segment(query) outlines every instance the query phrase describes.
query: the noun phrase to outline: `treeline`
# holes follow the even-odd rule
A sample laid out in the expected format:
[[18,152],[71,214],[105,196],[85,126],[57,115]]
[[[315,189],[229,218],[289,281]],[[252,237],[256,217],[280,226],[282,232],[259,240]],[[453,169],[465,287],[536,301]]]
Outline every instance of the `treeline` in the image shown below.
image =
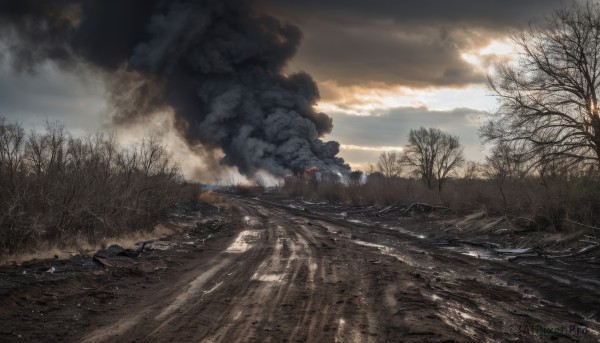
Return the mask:
[[[377,164],[365,164],[362,169],[352,172],[348,181],[331,179],[287,178],[282,189],[290,195],[356,205],[425,203],[447,207],[457,211],[483,211],[491,216],[502,215],[514,218],[527,217],[535,227],[560,230],[580,224],[591,225],[600,225],[600,173],[595,165],[579,159],[557,159],[541,161],[532,158],[522,150],[515,149],[514,145],[499,144],[493,147],[485,162],[479,163],[465,160],[457,137],[453,137],[439,130],[422,128],[409,133],[409,143],[403,151],[382,153]],[[416,134],[421,139],[412,139]]]
[[0,117],[0,252],[7,254],[57,245],[67,247],[81,242],[98,243],[104,238],[118,236],[128,232],[151,229],[164,216],[165,210],[177,201],[182,179],[179,168],[156,138],[143,138],[136,145],[126,148],[119,146],[114,136],[101,133],[83,138],[73,137],[60,123],[47,123],[44,131],[26,133],[21,124],[8,122]]
[[376,204],[400,204],[425,203],[447,207],[460,212],[482,211],[490,216],[526,217],[534,221],[536,227],[561,230],[578,225],[573,222],[600,227],[600,174],[594,168],[576,167],[554,170],[535,169],[530,171],[515,169],[496,169],[487,164],[472,164],[475,170],[463,168],[446,181],[444,188],[440,191],[435,188],[431,189],[421,179],[409,174],[389,178],[384,176],[378,170],[365,174],[366,178],[355,177],[349,182],[332,180],[310,181],[297,178],[287,178],[282,188],[287,194],[308,199],[315,199],[365,206]]

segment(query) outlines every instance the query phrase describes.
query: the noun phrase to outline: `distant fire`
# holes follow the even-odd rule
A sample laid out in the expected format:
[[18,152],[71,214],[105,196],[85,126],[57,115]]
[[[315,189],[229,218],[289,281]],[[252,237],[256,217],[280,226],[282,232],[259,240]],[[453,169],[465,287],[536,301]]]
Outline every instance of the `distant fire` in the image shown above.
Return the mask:
[[321,175],[320,176],[321,173],[319,168],[315,166],[311,166],[311,167],[306,168],[303,174],[303,176],[305,179],[312,180],[319,180]]
[[315,166],[312,166],[307,168],[306,167],[305,174],[314,174],[319,171],[319,168]]

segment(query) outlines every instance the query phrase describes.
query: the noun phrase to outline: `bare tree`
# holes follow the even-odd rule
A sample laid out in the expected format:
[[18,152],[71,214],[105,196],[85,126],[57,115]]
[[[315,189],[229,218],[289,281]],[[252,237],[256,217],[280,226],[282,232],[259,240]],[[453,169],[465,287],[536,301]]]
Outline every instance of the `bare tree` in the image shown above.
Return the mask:
[[400,176],[402,171],[402,164],[400,156],[397,152],[383,152],[379,157],[377,164],[377,170],[382,173],[385,177],[390,178],[395,178]]
[[453,136],[442,133],[442,137],[439,146],[438,158],[434,160],[434,166],[436,174],[438,186],[438,190],[441,192],[442,186],[455,170],[464,163],[463,147],[460,144],[458,136]]
[[361,180],[363,177],[363,172],[358,170],[354,170],[356,171],[352,171],[349,176],[350,182],[350,184],[355,186],[361,184]]
[[523,143],[529,153],[539,162],[560,158],[568,157],[600,163],[600,118],[598,106],[598,91],[600,84],[600,13],[598,5],[590,3],[580,5],[573,3],[571,7],[555,11],[542,26],[532,26],[527,30],[513,36],[513,40],[519,50],[517,62],[498,65],[496,74],[488,77],[491,88],[499,100],[499,108],[488,123],[482,127],[482,135],[486,140],[501,144],[515,142]]
[[375,166],[371,163],[370,163],[366,162],[368,163],[363,163],[359,168],[361,171],[368,175],[375,173],[377,171]]
[[432,128],[426,129],[422,127],[417,130],[411,130],[409,133],[409,142],[403,159],[404,163],[413,168],[416,174],[420,176],[431,190],[437,182],[438,189],[440,192],[445,182],[457,168],[461,166],[464,161],[463,150],[458,137],[447,134],[438,129]]
[[513,185],[518,181],[525,178],[529,171],[530,167],[527,163],[529,159],[525,152],[525,148],[521,145],[513,145],[502,143],[495,146],[488,157],[486,158],[487,162],[484,170],[484,174],[488,179],[492,180],[498,189],[505,210],[508,206],[507,187],[512,184]]
[[463,170],[462,175],[462,179],[466,180],[467,181],[471,181],[479,179],[481,177],[482,173],[483,166],[479,163],[474,161],[468,161],[464,167]]
[[23,129],[19,125],[5,122],[5,119],[0,117],[0,188],[2,188],[3,192],[14,192],[18,182],[22,179],[22,174],[24,161],[22,152],[25,144],[25,134]]

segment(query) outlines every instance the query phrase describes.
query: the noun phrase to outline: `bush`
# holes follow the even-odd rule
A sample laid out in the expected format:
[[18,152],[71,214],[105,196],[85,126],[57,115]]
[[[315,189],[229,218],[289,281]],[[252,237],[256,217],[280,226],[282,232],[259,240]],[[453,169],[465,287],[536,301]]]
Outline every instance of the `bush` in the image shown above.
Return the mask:
[[573,228],[573,221],[588,225],[600,226],[600,175],[598,171],[571,164],[566,168],[549,173],[541,170],[527,172],[517,177],[503,177],[501,182],[493,177],[473,178],[469,177],[449,179],[441,192],[435,189],[429,189],[421,180],[401,177],[387,178],[378,173],[371,174],[366,183],[357,182],[319,181],[293,177],[286,178],[282,189],[288,196],[366,206],[374,205],[426,203],[433,205],[442,205],[460,212],[483,211],[489,215],[505,215],[511,217],[523,216],[534,219],[550,220],[552,224],[537,222],[539,228],[562,230]]
[[18,123],[8,123],[0,117],[0,215],[0,249],[7,254],[51,245],[70,246],[81,240],[94,243],[103,238],[118,236],[130,231],[149,230],[164,216],[166,210],[177,200],[182,179],[178,165],[171,160],[164,147],[154,138],[144,138],[136,145],[127,149],[121,147],[117,144],[114,136],[101,134],[84,138],[74,138],[60,124],[48,123],[44,132],[31,132],[28,136]]

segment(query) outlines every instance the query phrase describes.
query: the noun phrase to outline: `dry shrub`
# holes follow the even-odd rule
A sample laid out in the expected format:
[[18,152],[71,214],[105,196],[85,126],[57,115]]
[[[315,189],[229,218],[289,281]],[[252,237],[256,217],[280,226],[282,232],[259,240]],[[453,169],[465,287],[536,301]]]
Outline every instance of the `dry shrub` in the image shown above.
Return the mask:
[[222,208],[227,207],[227,204],[224,198],[223,198],[216,193],[212,191],[205,191],[201,193],[200,193],[198,197],[198,200],[205,203],[218,207]]
[[111,245],[116,244],[124,248],[135,249],[138,242],[165,237],[182,231],[181,227],[158,224],[152,231],[142,231],[125,233],[121,236],[115,237],[104,238],[92,245],[85,237],[71,245],[67,245],[49,241],[41,242],[27,251],[0,255],[0,266],[11,264],[18,264],[35,259],[67,259],[78,254],[91,254],[96,252],[101,249],[105,249]]
[[488,216],[506,216],[510,218],[525,217],[533,220],[535,229],[549,231],[577,230],[581,228],[571,222],[576,222],[588,225],[600,226],[600,176],[597,171],[579,171],[572,167],[568,173],[541,176],[531,173],[524,177],[505,180],[500,184],[495,180],[487,178],[456,178],[448,180],[441,192],[436,189],[429,189],[421,180],[406,178],[387,178],[375,175],[364,184],[356,182],[342,182],[329,180],[320,182],[291,177],[286,179],[282,189],[288,196],[365,206],[373,205],[400,204],[409,205],[417,202],[448,207],[460,213],[469,213],[480,210]]
[[254,185],[238,184],[231,187],[232,191],[236,193],[237,194],[244,196],[250,196],[255,197],[260,195],[264,193],[265,189],[265,187],[260,185]]
[[15,123],[8,123],[0,117],[0,213],[0,251],[5,254],[12,254],[45,246],[63,247],[76,245],[83,241],[95,244],[105,239],[139,231],[149,231],[164,218],[167,210],[180,199],[182,179],[178,165],[171,160],[165,149],[155,138],[147,137],[134,146],[125,149],[116,143],[115,137],[99,134],[83,138],[72,137],[61,124],[48,123],[45,131],[40,133],[34,131],[27,135],[21,126]]
[[198,196],[198,200],[211,205],[221,202],[221,198],[213,192],[211,191],[206,191],[208,192],[203,192]]
[[198,200],[200,195],[203,191],[203,185],[199,183],[193,182],[184,182],[181,187],[180,194],[182,199],[191,200]]

